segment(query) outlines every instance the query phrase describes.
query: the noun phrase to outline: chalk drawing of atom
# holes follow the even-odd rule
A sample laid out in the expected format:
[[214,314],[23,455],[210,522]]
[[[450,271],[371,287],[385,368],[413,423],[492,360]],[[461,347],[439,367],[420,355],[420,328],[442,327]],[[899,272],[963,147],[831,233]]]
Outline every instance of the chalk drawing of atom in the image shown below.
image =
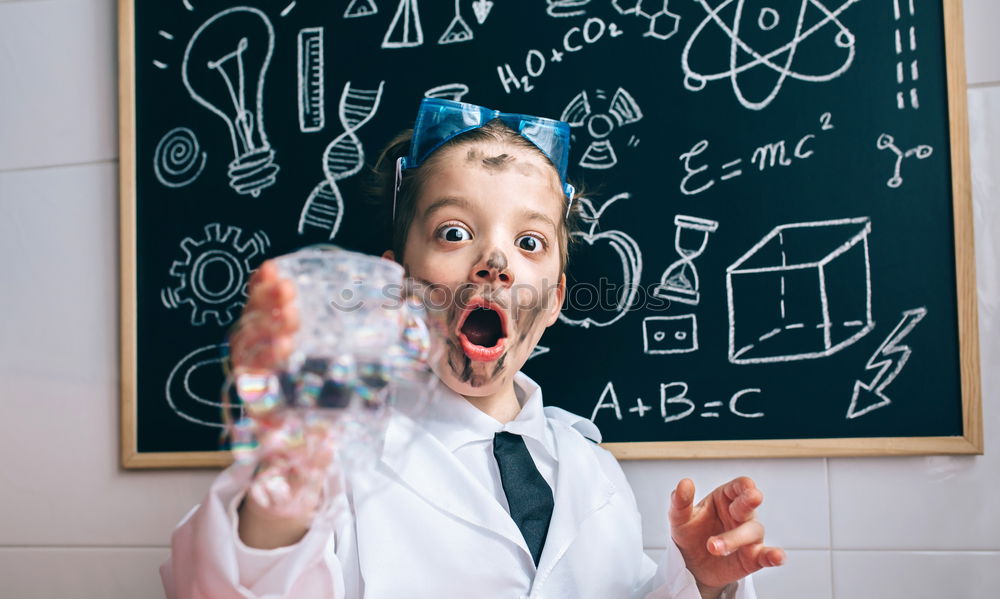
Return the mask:
[[[762,110],[776,98],[788,78],[813,83],[830,81],[840,76],[850,68],[855,56],[855,37],[838,18],[842,12],[861,0],[801,0],[796,14],[793,9],[794,0],[723,0],[713,8],[707,0],[696,0],[707,14],[690,36],[682,52],[681,65],[685,76],[684,87],[695,92],[704,89],[709,82],[728,79],[739,102],[750,110]],[[728,66],[714,72],[703,72],[692,66],[692,56],[700,65],[720,55],[720,48],[728,47]],[[761,99],[752,99],[747,95],[766,95]],[[744,93],[749,86],[757,93]]]

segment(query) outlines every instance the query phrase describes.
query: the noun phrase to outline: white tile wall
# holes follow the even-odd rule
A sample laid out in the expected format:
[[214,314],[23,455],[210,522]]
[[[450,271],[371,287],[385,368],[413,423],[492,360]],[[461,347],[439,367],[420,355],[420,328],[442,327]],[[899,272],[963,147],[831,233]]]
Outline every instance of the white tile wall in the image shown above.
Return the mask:
[[[171,527],[206,490],[213,472],[122,472],[117,466],[116,41],[115,0],[0,0],[0,255],[15,258],[5,262],[0,302],[0,454],[6,456],[0,477],[0,595],[5,598],[90,597],[162,597],[156,567],[164,558]],[[1000,42],[994,32],[1000,23],[1000,1],[965,0],[970,105],[987,455],[965,458],[742,460],[696,462],[629,462],[624,465],[643,513],[646,544],[654,556],[666,541],[666,503],[670,490],[684,475],[694,478],[700,494],[741,473],[754,477],[767,496],[759,514],[768,528],[768,541],[788,549],[788,565],[757,575],[759,596],[774,599],[895,599],[998,596],[1000,576],[1000,510],[991,509],[1000,491],[1000,231],[1000,107]]]
[[27,2],[10,2],[0,5],[0,162],[0,171],[49,165],[72,164],[111,159],[117,157],[117,33],[115,0],[39,0]]
[[821,459],[794,459],[788,460],[654,461],[637,461],[623,462],[623,467],[636,495],[643,518],[644,539],[648,547],[663,547],[667,537],[668,526],[667,513],[670,493],[681,479],[687,477],[694,481],[698,499],[720,485],[737,476],[751,476],[764,494],[764,503],[758,511],[761,521],[765,523],[768,542],[781,546],[804,549],[828,548],[830,544],[829,524],[830,518],[825,462]]
[[9,599],[55,599],[59,598],[90,599],[162,599],[163,593],[159,586],[158,566],[168,555],[167,547],[153,548],[92,548],[80,549],[50,548],[40,549],[0,548],[0,578],[3,582],[2,595]]
[[966,48],[968,79],[970,84],[1000,83],[1000,63],[997,59],[997,45],[996,32],[1000,22],[1000,3],[995,0],[964,0]]
[[929,552],[875,551],[835,551],[833,557],[833,577],[834,599],[871,599],[875,598],[924,599],[983,599],[997,597],[1000,589],[1000,552]]

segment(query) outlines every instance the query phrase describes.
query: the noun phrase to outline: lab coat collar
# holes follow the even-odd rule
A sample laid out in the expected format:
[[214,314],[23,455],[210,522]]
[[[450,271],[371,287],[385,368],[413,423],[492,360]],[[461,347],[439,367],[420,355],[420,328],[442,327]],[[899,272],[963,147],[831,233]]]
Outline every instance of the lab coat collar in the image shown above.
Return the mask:
[[435,397],[421,421],[425,428],[451,452],[470,442],[492,440],[496,432],[505,431],[520,435],[529,440],[548,453],[554,459],[556,455],[551,432],[547,430],[541,390],[539,385],[521,371],[514,376],[514,391],[521,408],[517,416],[505,425],[480,410],[463,397],[442,384],[438,385]]

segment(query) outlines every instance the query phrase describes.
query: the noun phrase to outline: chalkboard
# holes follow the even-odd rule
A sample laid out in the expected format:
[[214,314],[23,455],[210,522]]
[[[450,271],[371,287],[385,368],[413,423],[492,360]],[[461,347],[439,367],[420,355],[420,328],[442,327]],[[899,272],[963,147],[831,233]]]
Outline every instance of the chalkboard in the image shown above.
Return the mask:
[[921,0],[549,0],[545,2],[386,0],[215,2],[121,2],[122,460],[129,467],[219,465],[229,459],[220,449],[222,361],[226,332],[242,307],[248,275],[265,259],[320,241],[375,254],[387,249],[386,226],[364,192],[367,165],[393,135],[412,124],[419,98],[427,94],[566,120],[573,126],[570,178],[588,190],[585,226],[570,264],[568,304],[524,368],[545,389],[545,401],[595,420],[612,452],[623,458],[982,452],[960,1]]

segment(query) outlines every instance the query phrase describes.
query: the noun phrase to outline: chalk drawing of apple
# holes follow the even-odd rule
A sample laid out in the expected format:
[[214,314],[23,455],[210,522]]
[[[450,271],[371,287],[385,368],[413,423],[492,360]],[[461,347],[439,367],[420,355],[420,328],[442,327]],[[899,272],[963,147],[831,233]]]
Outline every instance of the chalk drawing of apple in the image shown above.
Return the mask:
[[610,249],[620,260],[621,272],[610,272],[603,274],[609,284],[616,286],[621,285],[622,293],[617,294],[617,302],[612,309],[602,313],[599,317],[588,315],[578,319],[567,316],[565,308],[560,314],[559,318],[564,324],[586,328],[607,326],[621,319],[632,304],[636,296],[641,275],[642,265],[641,249],[634,239],[622,231],[610,230],[597,232],[600,218],[609,207],[619,200],[629,198],[630,194],[626,192],[616,195],[603,204],[599,210],[595,209],[591,201],[581,197],[582,220],[590,227],[586,232],[576,232],[572,234],[598,252]]

